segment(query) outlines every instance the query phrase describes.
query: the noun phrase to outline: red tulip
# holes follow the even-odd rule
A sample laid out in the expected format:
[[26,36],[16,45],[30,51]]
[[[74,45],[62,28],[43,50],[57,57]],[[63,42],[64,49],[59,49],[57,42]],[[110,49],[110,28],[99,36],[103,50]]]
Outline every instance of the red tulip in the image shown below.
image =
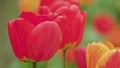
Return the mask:
[[59,25],[62,31],[63,39],[62,43],[60,48],[69,48],[77,46],[81,41],[82,39],[84,30],[86,17],[86,13],[81,11],[79,7],[80,6],[75,5],[72,5],[68,6],[63,6],[57,9],[55,13],[57,15],[59,15],[59,17],[55,20]]
[[86,57],[86,47],[82,47],[80,48],[75,50],[75,57],[78,67],[79,68],[87,68]]
[[8,31],[9,35],[13,50],[17,58],[22,61],[28,61],[39,62],[43,61],[48,60],[55,54],[57,50],[60,46],[61,41],[62,37],[62,33],[61,30],[58,25],[55,21],[50,21],[46,18],[45,17],[40,15],[36,15],[30,12],[23,12],[20,16],[20,18],[10,21],[9,20],[8,27]]

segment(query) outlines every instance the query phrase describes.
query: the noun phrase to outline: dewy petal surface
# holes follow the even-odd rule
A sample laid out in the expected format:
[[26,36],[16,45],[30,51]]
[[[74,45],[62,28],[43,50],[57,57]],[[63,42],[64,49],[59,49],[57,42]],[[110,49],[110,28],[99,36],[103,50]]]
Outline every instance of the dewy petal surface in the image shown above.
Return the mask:
[[37,25],[32,31],[29,36],[27,40],[27,51],[29,59],[32,59],[30,60],[34,59],[33,61],[37,62],[44,61],[49,59],[55,54],[57,50],[60,46],[60,45],[62,38],[62,34],[60,29],[57,23],[56,23],[52,21],[45,21],[47,22],[43,22]]
[[120,68],[120,50],[116,49],[112,49],[114,50],[109,51],[102,56],[98,61],[96,65],[96,68]]
[[93,44],[88,44],[86,55],[87,63],[87,68],[95,68],[95,66],[100,57],[105,53],[109,51],[109,48],[103,44],[101,43],[91,43]]
[[8,26],[8,31],[9,35],[13,50],[16,56],[19,60],[24,61],[24,57],[26,57],[26,53],[25,55],[26,51],[25,52],[26,45],[26,41],[29,34],[34,27],[34,25],[33,25],[29,22],[24,19],[20,18],[17,18],[19,19],[9,21]]

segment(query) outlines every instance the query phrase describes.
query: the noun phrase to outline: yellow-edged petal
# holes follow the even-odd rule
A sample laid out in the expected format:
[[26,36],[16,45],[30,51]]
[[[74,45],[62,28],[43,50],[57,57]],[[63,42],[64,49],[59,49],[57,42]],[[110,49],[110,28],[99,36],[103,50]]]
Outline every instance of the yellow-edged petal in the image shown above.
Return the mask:
[[97,43],[101,43],[107,46],[110,50],[115,48],[113,44],[109,41],[100,41]]
[[109,48],[103,44],[101,43],[91,43],[93,44],[88,44],[86,55],[87,63],[87,68],[95,68],[96,63],[101,56],[102,55],[110,50],[109,49]]
[[120,50],[118,49],[114,49],[112,50],[111,50],[107,52],[102,56],[101,57],[98,61],[96,65],[96,68],[120,68]]
[[20,11],[28,11],[36,13],[38,13],[38,12],[40,5],[40,1],[42,0],[19,0],[19,5]]

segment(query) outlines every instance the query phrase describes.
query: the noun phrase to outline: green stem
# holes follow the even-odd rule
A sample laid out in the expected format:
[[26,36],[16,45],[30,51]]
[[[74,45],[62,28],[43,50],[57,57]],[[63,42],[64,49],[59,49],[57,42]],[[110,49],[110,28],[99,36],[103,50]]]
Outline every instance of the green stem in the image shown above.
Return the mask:
[[63,68],[66,68],[66,49],[64,49],[63,52]]
[[48,68],[49,62],[50,61],[46,61],[45,64],[46,68]]
[[37,63],[35,62],[33,62],[33,68],[37,68]]

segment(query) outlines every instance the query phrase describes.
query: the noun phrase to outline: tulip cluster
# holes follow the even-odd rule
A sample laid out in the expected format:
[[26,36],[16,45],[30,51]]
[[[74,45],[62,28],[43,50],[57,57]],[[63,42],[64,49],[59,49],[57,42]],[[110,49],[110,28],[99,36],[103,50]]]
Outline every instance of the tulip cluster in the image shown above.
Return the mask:
[[99,41],[99,42],[87,44],[89,45],[86,47],[80,47],[79,49],[75,49],[74,53],[75,55],[75,59],[77,63],[78,67],[79,68],[120,68],[120,64],[119,66],[120,60],[120,50],[119,48],[115,48],[113,44],[111,42],[107,41]]
[[[21,7],[21,13],[18,19],[10,20],[8,23],[8,30],[9,36],[12,46],[14,52],[17,58],[21,61],[26,61],[35,62],[33,63],[39,62],[46,61],[52,58],[59,48],[65,50],[63,49],[73,48],[77,46],[78,46],[82,39],[84,30],[85,23],[86,17],[86,13],[81,10],[80,11],[79,2],[76,0],[43,0],[39,1],[37,0],[37,5],[33,0],[29,1],[25,0],[23,1],[21,0],[20,5],[24,6],[25,4],[25,7]],[[40,3],[42,4],[38,4],[38,2]]]
[[76,62],[78,68],[120,68],[120,49],[116,47],[120,47],[120,38],[118,37],[120,33],[120,29],[118,25],[116,24],[116,20],[111,16],[107,14],[102,14],[98,15],[95,17],[93,22],[94,26],[99,33],[109,39],[112,42],[106,41],[102,41],[91,43],[86,46],[85,46],[78,48],[74,48],[77,47],[81,42],[83,37],[85,25],[86,17],[86,12],[82,11],[79,6],[80,4],[85,5],[92,3],[95,0],[19,0],[20,16],[16,19],[10,20],[8,23],[8,33],[12,48],[15,55],[20,61],[25,62],[32,62],[33,64],[33,68],[36,68],[36,63],[38,62],[42,62],[50,60],[60,48],[61,52],[62,51],[63,58],[63,63],[64,63],[63,67],[66,68],[66,63],[72,62]]

